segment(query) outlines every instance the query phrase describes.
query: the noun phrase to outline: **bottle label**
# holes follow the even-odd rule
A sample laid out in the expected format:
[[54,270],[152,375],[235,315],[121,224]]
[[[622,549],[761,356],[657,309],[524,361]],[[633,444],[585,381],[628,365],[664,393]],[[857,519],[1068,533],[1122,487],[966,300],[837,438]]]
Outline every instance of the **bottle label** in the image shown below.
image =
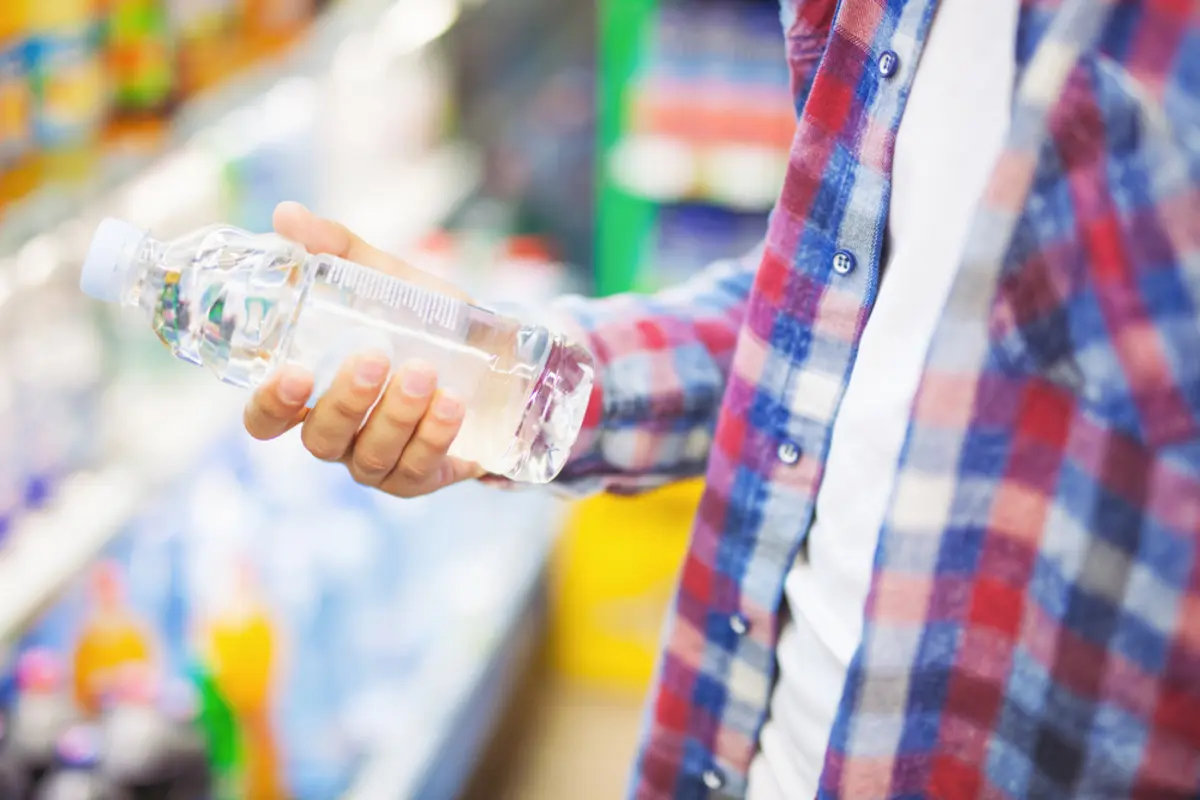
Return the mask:
[[106,104],[107,91],[102,63],[97,50],[97,31],[95,25],[78,25],[38,37],[33,44],[33,83],[36,112],[35,119],[35,133],[38,143],[47,148],[86,141],[101,125]]
[[32,139],[31,124],[31,103],[27,78],[24,40],[10,39],[0,42],[0,172],[22,158],[30,149]]
[[179,342],[180,331],[187,328],[187,307],[182,301],[180,285],[180,273],[168,273],[165,278],[158,302],[155,307],[152,322],[153,329],[162,343],[174,351]]

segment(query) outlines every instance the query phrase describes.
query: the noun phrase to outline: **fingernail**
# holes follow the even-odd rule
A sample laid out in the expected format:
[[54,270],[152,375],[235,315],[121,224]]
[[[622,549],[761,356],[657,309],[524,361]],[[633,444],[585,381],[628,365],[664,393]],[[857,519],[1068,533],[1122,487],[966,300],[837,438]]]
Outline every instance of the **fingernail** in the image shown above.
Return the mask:
[[378,386],[386,377],[389,367],[387,362],[375,357],[363,357],[356,362],[354,370],[354,381],[361,388],[368,388]]
[[288,370],[281,375],[278,387],[278,395],[286,404],[297,405],[305,401],[311,389],[311,383],[307,375],[297,371]]
[[454,420],[463,415],[463,404],[458,400],[450,395],[442,394],[435,401],[432,408],[433,414],[440,419],[447,421]]
[[407,395],[415,398],[424,397],[430,394],[435,386],[436,376],[430,369],[420,366],[411,366],[405,368],[401,384],[402,391]]

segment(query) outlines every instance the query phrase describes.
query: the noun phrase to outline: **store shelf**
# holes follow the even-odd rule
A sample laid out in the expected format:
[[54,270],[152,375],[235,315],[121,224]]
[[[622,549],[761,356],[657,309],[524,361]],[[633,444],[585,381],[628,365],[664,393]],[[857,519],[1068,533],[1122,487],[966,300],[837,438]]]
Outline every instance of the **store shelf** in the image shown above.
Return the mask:
[[317,76],[327,73],[349,36],[369,32],[373,43],[396,55],[419,50],[435,41],[454,25],[463,10],[462,0],[341,0],[332,4],[295,44],[278,54],[270,56],[216,88],[186,103],[177,113],[163,142],[157,148],[105,158],[95,177],[77,188],[45,187],[5,211],[0,220],[0,257],[13,254],[29,239],[76,218],[154,168],[156,164],[185,149],[197,137],[286,79],[302,76]]
[[160,387],[152,396],[140,395],[127,388],[112,395],[116,438],[130,441],[125,431],[140,431],[137,449],[125,449],[104,468],[72,477],[61,486],[49,506],[24,518],[0,551],[0,643],[11,642],[121,530],[155,492],[179,477],[196,461],[206,446],[235,420],[241,397],[236,391],[207,379],[203,381],[183,381],[169,388]]
[[495,541],[491,547],[461,560],[462,575],[448,576],[455,586],[472,579],[471,570],[485,572],[466,586],[491,585],[490,592],[471,592],[472,607],[457,610],[458,622],[448,628],[412,679],[407,681],[402,716],[394,721],[394,734],[380,744],[344,800],[453,800],[464,787],[479,753],[504,709],[504,699],[526,657],[532,653],[543,609],[543,582],[552,536],[560,521],[558,504],[547,497],[542,514],[531,517],[521,535]]

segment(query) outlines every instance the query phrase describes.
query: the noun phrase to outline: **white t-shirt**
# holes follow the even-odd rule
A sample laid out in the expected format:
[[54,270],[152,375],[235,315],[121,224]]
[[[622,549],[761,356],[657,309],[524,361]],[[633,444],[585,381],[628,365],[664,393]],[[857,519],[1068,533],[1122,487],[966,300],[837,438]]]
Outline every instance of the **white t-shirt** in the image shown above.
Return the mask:
[[[860,643],[864,609],[876,547],[922,367],[962,252],[971,218],[999,152],[1008,126],[1015,71],[1016,0],[940,0],[897,135],[888,231],[888,254],[879,294],[863,335],[853,373],[833,427],[830,453],[807,545],[785,579],[785,600],[791,615],[785,619],[778,650],[779,672],[759,750],[750,770],[748,800],[797,800],[814,796],[850,660]],[[900,50],[901,70],[911,69]]]

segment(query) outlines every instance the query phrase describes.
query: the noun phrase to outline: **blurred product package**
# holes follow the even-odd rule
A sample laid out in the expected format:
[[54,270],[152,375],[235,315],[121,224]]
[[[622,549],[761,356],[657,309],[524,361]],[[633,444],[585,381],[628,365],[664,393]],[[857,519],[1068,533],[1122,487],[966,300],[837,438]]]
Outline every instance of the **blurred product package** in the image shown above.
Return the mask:
[[76,183],[90,176],[100,159],[100,138],[108,113],[110,90],[102,52],[103,24],[97,0],[17,0],[25,3],[27,29],[29,33],[30,69],[34,107],[35,140],[43,163],[44,178],[55,183]]
[[659,201],[708,200],[744,210],[766,210],[775,201],[794,132],[794,111],[790,88],[790,75],[778,36],[777,10],[774,5],[714,0],[694,3],[665,2],[648,28],[642,59],[630,85],[629,130],[613,151],[609,168],[615,181],[640,196]]
[[40,185],[71,188],[89,182],[107,161],[131,157],[145,160],[163,144],[180,101],[211,88],[259,60],[275,56],[280,48],[295,41],[311,22],[314,12],[313,0],[6,0],[0,8],[0,208],[22,198]]
[[30,45],[23,0],[8,0],[0,4],[0,207],[22,197],[32,189],[37,179],[37,170],[33,142],[33,107],[29,74]]
[[215,85],[236,71],[249,55],[244,50],[243,8],[240,0],[170,0],[169,9],[178,52],[179,84],[183,95],[193,95]]
[[158,145],[166,132],[166,120],[176,100],[178,87],[175,37],[165,0],[108,0],[104,20],[104,47],[112,90],[112,117],[109,129],[111,138],[121,144],[140,146]]
[[291,42],[303,29],[314,13],[314,0],[243,0],[243,16],[249,41],[255,50],[267,54]]

